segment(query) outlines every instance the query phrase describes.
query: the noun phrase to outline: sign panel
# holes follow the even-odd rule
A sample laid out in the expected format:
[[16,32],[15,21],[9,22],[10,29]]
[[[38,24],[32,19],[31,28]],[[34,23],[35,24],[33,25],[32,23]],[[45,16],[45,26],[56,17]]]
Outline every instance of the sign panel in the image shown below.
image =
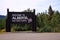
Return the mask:
[[19,12],[21,13],[17,12],[19,13],[15,12],[11,13],[10,11],[11,15],[11,22],[14,23],[32,23],[32,18],[33,20],[32,14],[34,13],[30,12],[32,13],[28,12]]

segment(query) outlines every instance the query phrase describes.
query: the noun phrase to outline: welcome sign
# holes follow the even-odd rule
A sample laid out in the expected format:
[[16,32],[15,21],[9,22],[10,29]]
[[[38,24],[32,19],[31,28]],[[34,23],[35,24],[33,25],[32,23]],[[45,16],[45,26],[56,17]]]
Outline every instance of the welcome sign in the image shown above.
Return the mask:
[[7,9],[7,13],[6,26],[6,32],[11,32],[11,24],[21,24],[21,23],[23,24],[28,23],[26,24],[31,24],[32,28],[32,31],[36,31],[36,21],[35,10],[32,11],[34,12],[9,12],[9,9]]

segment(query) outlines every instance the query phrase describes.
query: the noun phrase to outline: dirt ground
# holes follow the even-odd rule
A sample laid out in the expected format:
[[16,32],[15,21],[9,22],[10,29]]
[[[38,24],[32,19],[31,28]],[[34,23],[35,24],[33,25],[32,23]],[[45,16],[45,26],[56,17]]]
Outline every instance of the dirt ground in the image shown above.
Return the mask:
[[0,34],[0,40],[60,40],[60,33],[27,33],[23,32],[17,33],[19,32],[13,33],[9,32],[11,33],[6,33]]

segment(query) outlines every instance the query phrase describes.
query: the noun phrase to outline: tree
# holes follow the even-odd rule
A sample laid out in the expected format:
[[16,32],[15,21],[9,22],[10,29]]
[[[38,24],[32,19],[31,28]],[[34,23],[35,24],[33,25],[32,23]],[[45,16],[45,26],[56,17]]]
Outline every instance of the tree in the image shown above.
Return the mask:
[[51,20],[53,13],[54,13],[50,4],[48,11],[50,21]]
[[25,9],[24,12],[32,12],[32,9],[31,11],[29,7],[26,11]]

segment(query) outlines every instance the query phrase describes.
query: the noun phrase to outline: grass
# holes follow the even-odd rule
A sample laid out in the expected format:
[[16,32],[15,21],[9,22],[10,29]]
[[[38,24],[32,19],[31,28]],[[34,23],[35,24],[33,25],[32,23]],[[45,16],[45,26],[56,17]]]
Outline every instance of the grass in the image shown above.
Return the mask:
[[0,34],[6,33],[5,29],[1,29],[3,30],[0,30]]

